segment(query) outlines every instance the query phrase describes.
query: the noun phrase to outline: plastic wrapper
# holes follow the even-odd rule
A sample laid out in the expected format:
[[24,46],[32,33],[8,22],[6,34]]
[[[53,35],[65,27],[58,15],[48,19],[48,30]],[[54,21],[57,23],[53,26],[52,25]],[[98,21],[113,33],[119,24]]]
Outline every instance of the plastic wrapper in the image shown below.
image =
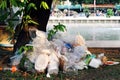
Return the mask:
[[59,60],[57,56],[56,57],[56,53],[52,52],[52,53],[49,57],[48,72],[50,74],[58,74],[59,68]]
[[48,55],[44,54],[40,54],[37,58],[35,62],[35,70],[37,70],[39,72],[44,72],[47,67],[49,60],[49,59]]
[[73,35],[68,35],[64,37],[60,37],[62,38],[60,39],[66,43],[69,43],[73,45],[75,42],[75,36]]
[[89,64],[90,67],[97,68],[101,65],[102,65],[102,63],[100,59],[93,58],[93,60],[92,58]]
[[74,48],[74,51],[72,55],[75,56],[76,56],[76,60],[77,62],[81,60],[81,58],[82,58],[86,56],[86,50],[84,46],[78,46]]
[[58,39],[53,39],[52,43],[54,47],[54,49],[58,52],[59,50],[59,53],[64,45],[64,42],[62,40]]
[[24,68],[28,71],[30,71],[34,73],[35,72],[34,65],[30,60],[25,60],[24,64]]
[[36,36],[37,37],[33,38],[32,46],[33,44],[33,52],[30,53],[32,54],[27,54],[27,56],[31,62],[35,63],[36,59],[37,59],[38,55],[43,54],[49,54],[50,52],[49,53],[50,43],[47,39],[45,32],[36,30]]
[[[11,62],[11,65],[18,65],[19,64],[21,59],[22,59],[24,52],[20,54],[16,54],[16,55],[10,58]],[[17,53],[17,51],[15,52]]]
[[27,52],[25,53],[28,59],[33,63],[35,63],[36,57],[38,56],[37,53],[33,52]]
[[68,59],[65,55],[61,55],[61,57],[59,59],[59,63],[60,65],[59,66],[61,70],[65,71],[65,66],[68,61]]
[[79,61],[81,62],[75,63],[74,67],[75,65],[75,68],[79,70],[88,69],[88,68],[84,61]]
[[70,35],[70,34],[66,36],[60,38],[61,40],[74,46],[74,47],[77,46],[83,46],[84,45],[85,46],[86,45],[85,40],[80,34],[78,35]]
[[[69,52],[64,56],[67,57],[68,61],[64,63],[64,69],[65,71],[69,71],[69,69],[73,70],[76,69],[82,69],[87,68],[85,63],[80,61],[85,61],[83,59],[85,58],[86,54],[86,48],[83,46],[76,46],[75,48],[74,46],[74,51],[73,52]],[[71,69],[71,68],[72,68],[73,69]]]
[[47,39],[46,33],[42,31],[36,30],[36,38],[34,38],[32,43],[34,47],[40,47],[40,46],[44,48],[48,47],[50,44],[50,43]]
[[76,35],[75,38],[74,46],[82,46],[86,45],[85,40],[81,35]]

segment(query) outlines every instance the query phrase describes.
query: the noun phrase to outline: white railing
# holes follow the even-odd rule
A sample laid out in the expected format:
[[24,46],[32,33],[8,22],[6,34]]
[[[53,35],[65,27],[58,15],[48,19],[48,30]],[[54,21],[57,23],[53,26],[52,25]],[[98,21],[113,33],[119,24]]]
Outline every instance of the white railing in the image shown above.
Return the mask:
[[[70,35],[75,35],[79,33],[84,37],[86,41],[86,45],[89,47],[113,47],[113,48],[117,47],[117,48],[119,47],[120,49],[120,17],[113,17],[109,18],[101,17],[102,18],[98,17],[88,17],[90,18],[81,17],[75,18],[71,17],[61,18],[57,18],[53,17],[55,18],[50,18],[48,25],[49,28],[56,24],[58,24],[58,22],[62,22],[61,23],[66,25],[68,33],[72,34]],[[80,20],[83,21],[87,21],[85,22],[81,22],[80,24]],[[91,21],[93,22],[90,22]]]
[[120,23],[120,17],[113,17],[113,16],[109,18],[105,17],[87,17],[89,18],[83,17],[50,17],[49,22],[50,23],[60,23],[58,22],[63,23]]

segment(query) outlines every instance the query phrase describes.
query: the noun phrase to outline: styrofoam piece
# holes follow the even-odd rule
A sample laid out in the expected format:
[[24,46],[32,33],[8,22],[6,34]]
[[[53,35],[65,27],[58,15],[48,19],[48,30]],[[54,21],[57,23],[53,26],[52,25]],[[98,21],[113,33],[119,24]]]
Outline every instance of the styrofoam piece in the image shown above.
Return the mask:
[[35,62],[35,70],[37,70],[39,72],[44,72],[44,71],[47,67],[49,60],[49,59],[48,55],[44,54],[40,54],[37,58]]
[[55,53],[52,53],[49,57],[48,72],[50,74],[58,74],[59,68],[59,60],[57,56],[56,57]]
[[89,66],[94,68],[98,68],[102,63],[100,59],[92,58],[89,64]]

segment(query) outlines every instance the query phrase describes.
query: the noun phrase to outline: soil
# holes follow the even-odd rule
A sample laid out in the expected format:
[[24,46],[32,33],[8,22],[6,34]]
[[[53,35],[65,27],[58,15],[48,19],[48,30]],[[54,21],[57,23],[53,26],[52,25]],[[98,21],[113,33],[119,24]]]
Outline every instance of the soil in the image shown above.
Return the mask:
[[[1,74],[0,79],[3,80],[12,80],[11,78],[11,74],[13,79],[14,77],[14,80],[120,80],[120,64],[117,65],[113,65],[109,66],[104,65],[96,69],[94,68],[88,67],[88,69],[86,69],[78,71],[78,73],[76,72],[70,72],[64,73],[60,71],[61,72],[57,75],[51,76],[51,78],[46,78],[46,77],[45,73],[44,75],[38,74],[37,75],[33,73],[34,74],[29,74],[28,72],[29,76],[28,77],[24,77],[23,75],[23,71],[21,74],[21,72],[17,72],[20,74],[15,73],[14,75],[17,74],[17,76],[13,76],[11,73],[10,77],[7,72],[1,72],[0,70],[0,76]],[[105,53],[105,54],[110,60],[119,61],[120,61],[120,49],[118,48],[87,48],[91,51],[90,52],[97,55],[101,53]],[[8,51],[4,49],[0,49],[0,66],[7,66],[7,62],[9,57],[11,56],[12,52],[13,51]],[[38,77],[39,79],[36,78]],[[7,74],[7,78],[6,76]],[[41,76],[43,77],[40,77]]]

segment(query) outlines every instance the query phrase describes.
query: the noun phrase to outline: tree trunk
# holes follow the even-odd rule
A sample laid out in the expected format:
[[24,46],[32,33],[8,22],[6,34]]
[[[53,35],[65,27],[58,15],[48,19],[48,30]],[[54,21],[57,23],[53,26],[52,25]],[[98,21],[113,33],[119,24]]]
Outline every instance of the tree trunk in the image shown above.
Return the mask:
[[46,32],[46,28],[48,20],[50,15],[50,11],[52,2],[52,0],[46,0],[47,3],[49,7],[49,9],[45,9],[41,7],[40,9],[40,6],[41,0],[31,0],[31,2],[35,3],[37,7],[37,11],[33,9],[31,10],[30,15],[32,19],[39,23],[39,25],[38,29]]

